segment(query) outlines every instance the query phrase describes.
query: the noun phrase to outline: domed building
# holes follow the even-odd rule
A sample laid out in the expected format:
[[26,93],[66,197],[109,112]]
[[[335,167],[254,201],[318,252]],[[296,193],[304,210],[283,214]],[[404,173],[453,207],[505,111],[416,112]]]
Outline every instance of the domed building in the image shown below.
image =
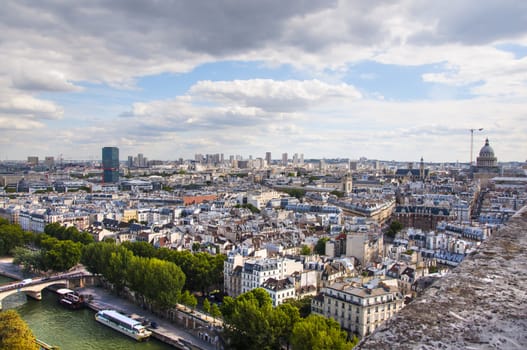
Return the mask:
[[489,145],[489,141],[487,137],[485,144],[481,149],[478,157],[477,158],[477,167],[480,168],[497,167],[497,159],[495,156],[493,148]]
[[482,184],[487,182],[491,178],[499,176],[500,172],[500,169],[497,163],[497,158],[492,147],[490,146],[488,138],[485,141],[485,145],[481,149],[477,158],[476,162],[476,166],[472,168],[473,174],[473,178],[477,180],[478,178]]

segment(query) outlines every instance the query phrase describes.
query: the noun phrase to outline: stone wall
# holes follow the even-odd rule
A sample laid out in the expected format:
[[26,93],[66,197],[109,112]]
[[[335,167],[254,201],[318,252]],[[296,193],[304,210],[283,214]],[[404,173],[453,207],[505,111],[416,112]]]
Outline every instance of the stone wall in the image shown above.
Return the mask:
[[433,285],[394,317],[383,324],[370,336],[363,339],[356,349],[418,349],[422,350],[435,349],[527,349],[527,207],[523,207],[503,228],[483,244],[477,252],[466,258],[456,269]]

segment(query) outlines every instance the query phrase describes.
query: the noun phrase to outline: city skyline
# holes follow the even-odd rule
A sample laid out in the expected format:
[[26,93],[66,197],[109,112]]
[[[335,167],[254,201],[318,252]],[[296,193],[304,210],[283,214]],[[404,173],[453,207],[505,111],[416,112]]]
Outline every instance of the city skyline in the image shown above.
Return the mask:
[[0,160],[63,155],[64,159],[100,159],[101,146],[117,146],[122,156],[144,153],[150,159],[172,160],[180,158],[191,159],[196,154],[241,154],[264,158],[267,151],[277,160],[284,153],[302,153],[308,158],[359,158],[440,162],[470,162],[471,132],[474,128],[473,154],[474,160],[487,137],[499,161],[525,161],[527,75],[527,31],[523,18],[527,5],[516,1],[460,1],[450,5],[410,1],[386,2],[348,1],[312,1],[222,2],[196,1],[191,3],[107,1],[75,3],[6,1],[0,17],[0,78]]

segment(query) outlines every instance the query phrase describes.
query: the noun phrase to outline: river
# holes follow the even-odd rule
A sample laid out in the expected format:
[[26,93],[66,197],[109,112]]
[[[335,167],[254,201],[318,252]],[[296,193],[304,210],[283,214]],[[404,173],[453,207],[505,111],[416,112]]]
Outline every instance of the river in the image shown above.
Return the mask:
[[[27,297],[22,293],[6,298],[2,303],[4,309],[14,308],[29,326],[36,337],[50,345],[59,346],[61,350],[93,350],[97,349],[128,350],[155,350],[174,349],[173,347],[153,339],[143,343],[138,342],[96,322],[94,318],[94,313],[91,309],[72,310],[66,309],[58,303],[56,294],[50,291],[45,290],[41,293],[43,298],[40,302]],[[13,280],[0,275],[0,285]]]

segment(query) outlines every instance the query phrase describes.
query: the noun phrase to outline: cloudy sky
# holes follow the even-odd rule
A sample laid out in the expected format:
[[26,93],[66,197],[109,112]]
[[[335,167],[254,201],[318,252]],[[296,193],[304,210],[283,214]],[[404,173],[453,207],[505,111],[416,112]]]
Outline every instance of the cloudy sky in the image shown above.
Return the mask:
[[304,158],[363,157],[389,160],[466,161],[470,158],[470,128],[485,128],[474,134],[474,156],[488,137],[500,161],[527,160],[527,2],[519,0],[393,1],[354,0],[344,1],[314,0],[196,0],[188,1],[166,0],[76,0],[2,0],[0,15],[0,159],[26,159],[28,155],[63,157],[67,159],[100,159],[102,146],[119,146],[122,159],[141,152],[150,159],[192,158],[195,153],[219,153],[261,157],[269,150],[277,160],[283,152],[304,154]]

